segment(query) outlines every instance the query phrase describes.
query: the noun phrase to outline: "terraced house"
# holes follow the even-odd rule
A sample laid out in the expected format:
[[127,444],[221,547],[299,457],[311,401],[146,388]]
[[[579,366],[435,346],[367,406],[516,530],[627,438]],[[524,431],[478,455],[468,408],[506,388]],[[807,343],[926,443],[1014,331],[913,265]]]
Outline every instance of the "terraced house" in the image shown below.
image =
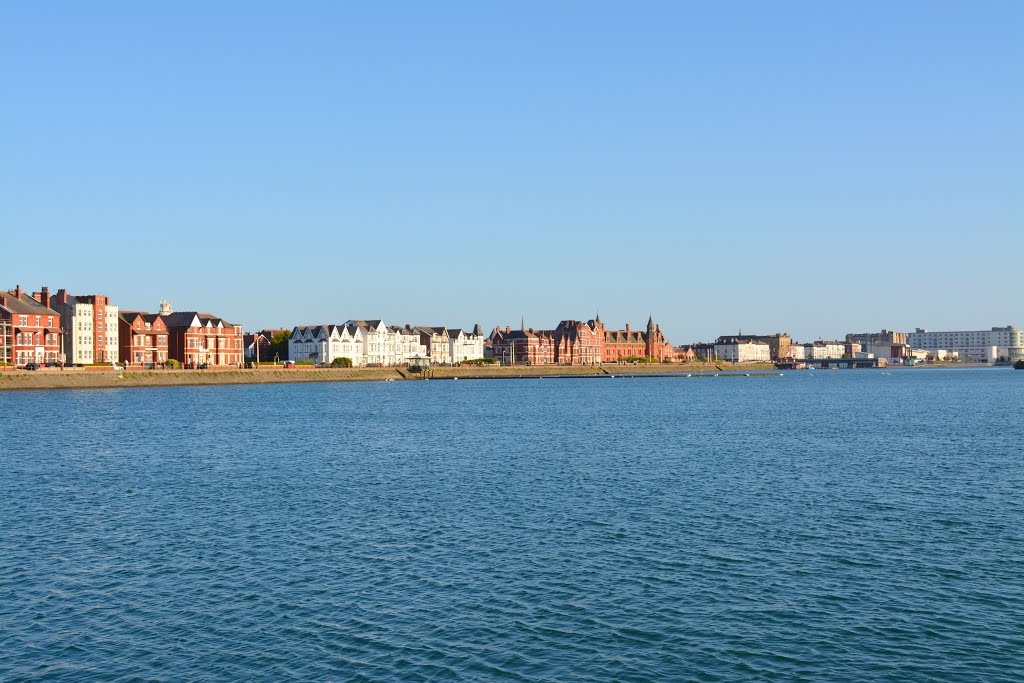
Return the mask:
[[161,315],[136,311],[122,311],[119,316],[120,360],[126,363],[146,366],[164,363],[169,359],[169,337],[166,324]]
[[50,307],[50,296],[47,288],[43,287],[41,292],[32,297],[18,285],[14,290],[0,293],[0,360],[7,364],[22,367],[30,363],[40,364],[63,362],[62,343],[62,333],[59,313]]
[[301,326],[294,328],[289,339],[289,360],[310,361],[318,364],[329,365],[337,358],[349,358],[355,368],[365,365],[365,345],[366,339],[363,329],[354,324],[330,325]]
[[211,368],[240,366],[243,361],[242,328],[210,313],[191,312],[170,312],[170,306],[164,302],[161,306],[161,317],[167,329],[168,337],[168,357],[181,361],[187,367],[207,367]]

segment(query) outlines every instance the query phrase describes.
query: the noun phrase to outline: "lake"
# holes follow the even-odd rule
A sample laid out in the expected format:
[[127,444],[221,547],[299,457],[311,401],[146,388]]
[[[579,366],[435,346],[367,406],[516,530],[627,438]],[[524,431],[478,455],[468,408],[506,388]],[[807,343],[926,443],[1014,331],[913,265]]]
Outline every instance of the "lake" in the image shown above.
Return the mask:
[[0,680],[59,680],[646,681],[650,680],[1021,681],[1024,670],[1024,371],[983,368],[788,372],[777,378],[620,378],[312,384],[0,393]]

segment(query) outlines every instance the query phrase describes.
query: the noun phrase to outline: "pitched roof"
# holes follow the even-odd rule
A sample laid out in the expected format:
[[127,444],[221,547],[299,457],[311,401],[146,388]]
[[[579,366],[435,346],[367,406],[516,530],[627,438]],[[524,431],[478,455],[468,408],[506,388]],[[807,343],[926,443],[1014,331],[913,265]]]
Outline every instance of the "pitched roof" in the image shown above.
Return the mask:
[[14,313],[23,314],[51,315],[56,316],[60,314],[58,312],[45,306],[33,297],[22,291],[20,299],[11,291],[0,293],[0,305]]

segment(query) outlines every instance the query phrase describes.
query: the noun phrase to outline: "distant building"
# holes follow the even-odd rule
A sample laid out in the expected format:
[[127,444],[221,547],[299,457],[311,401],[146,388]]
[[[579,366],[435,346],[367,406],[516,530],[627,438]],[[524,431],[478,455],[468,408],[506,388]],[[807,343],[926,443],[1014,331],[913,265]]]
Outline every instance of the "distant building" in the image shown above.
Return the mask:
[[50,295],[46,286],[34,297],[23,291],[19,285],[13,290],[0,293],[0,360],[15,366],[23,366],[29,363],[45,364],[63,362],[60,313],[50,307]]
[[919,328],[908,334],[907,343],[913,348],[931,351],[944,350],[957,354],[961,360],[971,360],[991,363],[1000,360],[1014,361],[1024,359],[1024,329],[1009,325],[1004,327],[993,327],[989,330],[971,331],[954,331],[932,332]]
[[732,335],[719,337],[716,341],[716,344],[727,344],[741,342],[758,342],[768,344],[771,360],[775,361],[792,357],[791,350],[792,340],[788,333],[777,333],[770,335]]
[[120,331],[119,308],[109,302],[109,298],[103,295],[71,295],[64,289],[60,289],[51,299],[51,307],[60,313],[64,344],[64,352],[65,362],[73,364],[87,364],[116,362],[120,357]]
[[722,360],[735,363],[771,362],[771,350],[769,344],[765,342],[745,340],[737,340],[714,344],[715,356]]
[[901,362],[906,358],[910,357],[910,348],[907,343],[908,333],[883,329],[878,333],[851,333],[846,335],[845,339],[847,344],[860,344],[861,350],[891,361]]
[[664,335],[660,329],[660,325],[656,325],[650,315],[645,331],[632,330],[628,323],[624,330],[605,330],[598,314],[595,320],[600,326],[603,332],[603,345],[602,358],[604,362],[615,362],[624,358],[633,357],[641,357],[652,358],[660,362],[675,360],[678,353],[666,340]]
[[816,359],[836,359],[843,358],[846,353],[846,344],[842,341],[828,341],[820,340],[810,344],[804,344],[805,360]]

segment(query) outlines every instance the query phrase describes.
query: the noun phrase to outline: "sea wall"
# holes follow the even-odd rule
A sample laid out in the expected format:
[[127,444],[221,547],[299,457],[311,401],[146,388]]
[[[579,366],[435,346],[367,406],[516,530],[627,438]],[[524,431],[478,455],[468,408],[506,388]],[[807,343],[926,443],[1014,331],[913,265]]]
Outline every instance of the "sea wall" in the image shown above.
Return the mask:
[[765,364],[749,365],[721,365],[690,363],[686,364],[655,364],[588,366],[523,366],[511,367],[489,366],[469,366],[432,369],[423,373],[414,373],[405,368],[284,368],[280,366],[240,370],[111,370],[99,371],[80,368],[46,368],[35,371],[16,370],[0,371],[0,390],[78,389],[177,386],[312,382],[448,379],[507,379],[523,377],[607,375],[611,374],[708,373],[739,371],[772,371],[773,367]]

